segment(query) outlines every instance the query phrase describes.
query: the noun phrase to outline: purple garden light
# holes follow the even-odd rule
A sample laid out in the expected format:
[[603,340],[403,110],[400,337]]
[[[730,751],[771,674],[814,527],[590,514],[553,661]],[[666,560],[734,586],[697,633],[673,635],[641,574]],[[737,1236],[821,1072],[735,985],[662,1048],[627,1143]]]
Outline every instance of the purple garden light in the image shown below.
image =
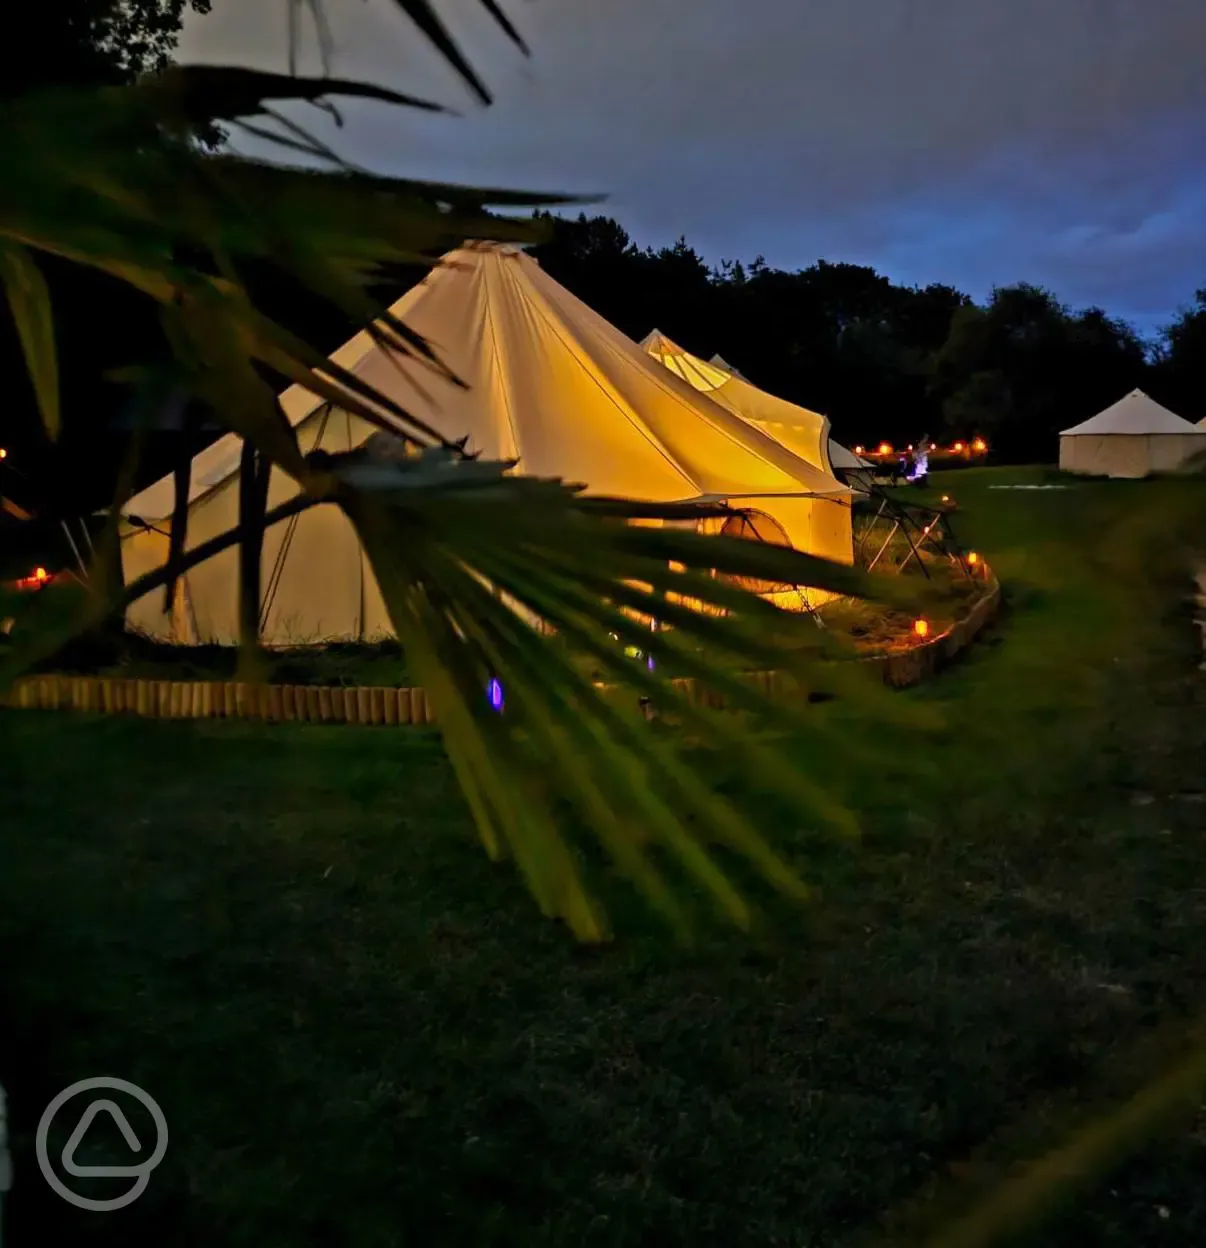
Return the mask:
[[496,678],[491,678],[487,686],[487,694],[490,705],[495,711],[501,713],[504,707],[504,692],[500,681]]

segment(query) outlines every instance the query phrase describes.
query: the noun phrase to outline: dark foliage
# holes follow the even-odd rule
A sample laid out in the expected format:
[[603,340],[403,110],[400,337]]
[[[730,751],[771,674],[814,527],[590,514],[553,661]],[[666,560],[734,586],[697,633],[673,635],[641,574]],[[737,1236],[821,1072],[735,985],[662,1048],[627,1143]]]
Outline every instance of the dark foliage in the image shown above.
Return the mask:
[[207,14],[212,0],[55,0],[51,3],[21,5],[20,38],[13,32],[0,46],[0,98],[10,98],[47,87],[67,85],[79,86],[119,84],[130,80],[139,73],[164,67],[170,60],[188,10]]
[[[105,380],[109,371],[158,358],[163,352],[154,309],[137,293],[103,275],[47,258],[42,267],[51,292],[60,355],[73,363],[60,379],[65,420],[62,441],[52,447],[43,432],[6,301],[0,301],[0,372],[8,383],[0,421],[0,443],[9,453],[6,470],[0,470],[0,493],[46,521],[102,506],[109,501],[135,412],[132,394]],[[211,0],[56,0],[22,7],[20,36],[0,41],[0,103],[30,93],[57,88],[118,85],[169,64],[187,12],[209,13]],[[34,549],[54,564],[70,560],[56,524],[33,531],[5,531],[4,547],[20,569]],[[180,433],[170,429],[150,434],[147,463],[156,471],[169,469]]]

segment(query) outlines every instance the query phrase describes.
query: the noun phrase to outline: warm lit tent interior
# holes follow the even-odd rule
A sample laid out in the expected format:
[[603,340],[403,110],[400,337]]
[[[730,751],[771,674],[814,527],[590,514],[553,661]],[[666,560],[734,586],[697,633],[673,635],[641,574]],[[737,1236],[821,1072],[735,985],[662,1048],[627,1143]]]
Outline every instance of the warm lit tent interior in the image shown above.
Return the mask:
[[1183,419],[1136,389],[1091,419],[1060,433],[1059,468],[1065,472],[1120,478],[1140,478],[1156,472],[1174,471],[1193,456],[1206,451],[1206,430]]
[[[829,459],[831,470],[849,483],[858,486],[870,481],[870,477],[874,470],[874,464],[856,455],[830,436],[828,443]],[[743,381],[748,380],[742,372],[726,361],[724,357],[717,353],[711,357],[709,363]],[[799,410],[810,417],[816,415],[801,407]]]
[[719,355],[705,361],[680,347],[655,328],[642,341],[642,346],[656,359],[678,376],[831,476],[869,469],[868,465],[831,438],[828,419],[820,414],[777,397],[753,385]]
[[[516,471],[584,483],[590,493],[656,501],[711,501],[732,505],[736,525],[750,512],[759,536],[849,564],[853,559],[847,489],[813,458],[802,458],[671,373],[542,271],[536,261],[515,247],[479,243],[452,253],[390,311],[424,338],[466,388],[411,360],[400,360],[362,331],[331,357],[451,440],[466,438],[468,451],[517,463]],[[261,637],[265,644],[281,646],[382,637],[391,631],[379,589],[352,527],[335,505],[321,505],[267,530],[262,559]],[[144,596],[129,609],[128,624],[152,637],[189,643],[237,641],[238,553],[229,549],[181,577],[171,610],[164,613],[161,590]],[[241,439],[228,434],[197,456],[192,467],[187,545],[190,549],[236,524]],[[123,571],[127,581],[164,564],[175,486],[168,476],[134,497],[124,509]],[[361,448],[375,432],[367,422],[330,406],[297,385],[279,400],[304,453],[317,448],[335,452]],[[270,480],[269,507],[287,500],[298,487],[276,468]],[[794,590],[783,605],[814,606],[826,595]]]

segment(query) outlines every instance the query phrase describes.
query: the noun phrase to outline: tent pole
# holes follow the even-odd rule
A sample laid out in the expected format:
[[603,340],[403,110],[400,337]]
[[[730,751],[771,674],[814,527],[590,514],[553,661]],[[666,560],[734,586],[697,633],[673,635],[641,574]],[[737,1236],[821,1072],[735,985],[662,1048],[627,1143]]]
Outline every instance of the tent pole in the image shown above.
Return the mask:
[[[897,522],[896,527],[900,528],[909,544],[911,553],[909,558],[916,557],[920,568],[926,579],[932,579],[929,572],[909,531],[908,524],[908,513],[904,505],[897,503],[896,508]],[[901,566],[901,571],[907,564],[909,560],[907,557]]]
[[886,496],[881,495],[879,508],[860,534],[858,543],[854,550],[854,555],[856,559],[861,552],[866,540],[868,534],[882,515],[887,502]]
[[88,577],[86,566],[79,549],[71,534],[71,532],[66,520],[61,520],[60,524],[77,562],[82,579],[87,583]]
[[896,531],[901,527],[899,521],[896,521],[885,540],[879,551],[867,567],[868,572],[872,571],[875,565],[886,549]]

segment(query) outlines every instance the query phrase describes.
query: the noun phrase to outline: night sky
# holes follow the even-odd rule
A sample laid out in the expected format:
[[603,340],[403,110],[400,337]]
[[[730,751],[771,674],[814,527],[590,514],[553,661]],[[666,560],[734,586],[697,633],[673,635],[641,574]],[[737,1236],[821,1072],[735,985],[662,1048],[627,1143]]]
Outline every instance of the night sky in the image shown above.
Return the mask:
[[[347,108],[344,131],[313,125],[345,155],[377,170],[452,181],[608,195],[602,210],[619,218],[641,244],[665,245],[682,233],[712,262],[763,255],[772,266],[797,269],[820,258],[868,263],[904,283],[948,282],[982,298],[994,284],[1028,280],[1048,286],[1074,307],[1097,303],[1151,333],[1206,283],[1206,4],[1201,0],[598,0],[503,0],[534,52],[526,61],[470,0],[450,0],[442,8],[496,97],[493,108],[480,109],[387,0],[325,0],[337,44],[332,71],[426,95],[461,110],[460,117],[434,117],[372,105]],[[287,65],[285,3],[225,1],[186,28],[181,60],[218,60],[281,69]],[[301,68],[318,67],[310,32]]]

